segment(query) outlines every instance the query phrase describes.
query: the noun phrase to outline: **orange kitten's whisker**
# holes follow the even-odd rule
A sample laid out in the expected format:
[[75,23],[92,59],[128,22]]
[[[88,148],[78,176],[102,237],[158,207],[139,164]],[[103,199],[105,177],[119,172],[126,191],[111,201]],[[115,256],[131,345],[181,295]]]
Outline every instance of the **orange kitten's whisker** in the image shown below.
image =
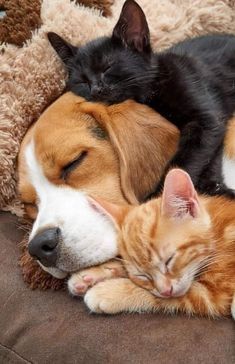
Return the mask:
[[195,265],[197,266],[194,266],[190,269],[189,269],[187,273],[189,277],[194,278],[195,278],[199,276],[212,264],[214,264],[214,260],[211,260],[212,257],[208,256],[210,257],[206,257],[202,260]]

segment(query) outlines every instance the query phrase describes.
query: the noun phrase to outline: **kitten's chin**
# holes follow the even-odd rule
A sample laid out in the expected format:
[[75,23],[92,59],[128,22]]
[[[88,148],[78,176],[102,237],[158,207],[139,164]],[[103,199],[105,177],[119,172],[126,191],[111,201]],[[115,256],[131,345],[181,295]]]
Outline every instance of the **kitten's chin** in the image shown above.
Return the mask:
[[181,297],[185,295],[189,290],[193,282],[191,279],[187,279],[187,281],[186,279],[182,285],[182,281],[177,287],[177,283],[176,285],[173,285],[173,297]]
[[101,96],[97,97],[90,97],[90,100],[88,101],[97,102],[102,102],[108,105],[115,104],[117,104],[125,101],[127,99],[124,97],[120,97],[104,96]]
[[160,294],[157,290],[158,289],[154,289],[150,291],[152,292],[151,293],[155,296],[159,298],[167,298],[169,297],[165,297]]
[[160,294],[160,293],[157,289],[153,289],[152,291],[151,289],[151,293],[155,296],[159,298],[168,299],[173,297],[173,295],[169,296],[165,296]]

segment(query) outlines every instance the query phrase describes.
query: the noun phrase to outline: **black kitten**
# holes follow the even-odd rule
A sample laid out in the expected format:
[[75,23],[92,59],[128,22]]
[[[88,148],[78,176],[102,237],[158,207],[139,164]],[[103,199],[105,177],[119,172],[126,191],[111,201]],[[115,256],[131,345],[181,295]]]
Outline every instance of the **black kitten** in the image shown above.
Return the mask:
[[[67,86],[69,90],[89,100],[111,103],[118,103],[130,98],[142,103],[149,105],[177,126],[181,132],[181,137],[178,151],[168,166],[177,166],[186,170],[190,175],[194,184],[200,192],[211,194],[226,194],[232,197],[234,192],[230,190],[223,184],[222,171],[222,149],[227,120],[232,116],[235,109],[235,36],[225,34],[204,36],[184,41],[161,53],[152,53],[148,25],[143,11],[135,1],[127,0],[124,5],[119,19],[113,31],[112,36],[95,40],[80,48],[75,47],[66,42],[55,33],[49,33],[48,37],[51,43],[67,67],[69,74]],[[161,191],[162,181],[156,187],[154,194]]]

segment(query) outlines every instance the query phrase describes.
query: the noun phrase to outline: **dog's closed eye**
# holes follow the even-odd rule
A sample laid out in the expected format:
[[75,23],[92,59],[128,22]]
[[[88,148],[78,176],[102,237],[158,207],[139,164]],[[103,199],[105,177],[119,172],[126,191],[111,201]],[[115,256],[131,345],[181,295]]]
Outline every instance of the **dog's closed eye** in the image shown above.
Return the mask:
[[79,156],[75,159],[70,162],[63,167],[61,174],[61,179],[66,180],[70,173],[80,165],[86,157],[88,153],[87,151],[82,151]]

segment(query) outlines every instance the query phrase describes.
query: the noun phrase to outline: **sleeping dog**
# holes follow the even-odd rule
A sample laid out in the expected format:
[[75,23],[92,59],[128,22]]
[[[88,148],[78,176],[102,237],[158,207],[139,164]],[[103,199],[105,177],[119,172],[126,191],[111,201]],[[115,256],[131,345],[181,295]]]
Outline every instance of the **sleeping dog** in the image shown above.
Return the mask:
[[[21,146],[18,169],[19,175],[19,191],[28,216],[35,220],[29,239],[29,251],[32,256],[37,259],[43,269],[58,278],[63,278],[69,273],[85,267],[104,262],[116,255],[116,247],[114,233],[104,218],[100,216],[99,224],[93,224],[94,219],[97,214],[92,214],[92,210],[87,201],[78,190],[96,197],[101,197],[111,202],[123,204],[135,204],[142,200],[151,190],[160,177],[167,162],[176,151],[179,133],[176,128],[155,112],[146,106],[138,104],[133,101],[127,101],[121,104],[110,106],[87,102],[83,99],[68,92],[61,97],[47,109],[30,129],[26,135]],[[109,230],[108,239],[104,239],[102,232]],[[91,227],[87,229],[88,221]]]
[[[27,213],[35,221],[29,239],[29,253],[37,259],[42,268],[57,278],[64,278],[68,273],[75,272],[83,268],[104,262],[114,257],[117,253],[115,232],[103,216],[95,213],[95,206],[84,197],[84,193],[120,204],[136,204],[146,196],[160,178],[166,164],[176,151],[179,134],[176,128],[149,107],[130,101],[110,106],[87,102],[82,98],[67,92],[45,111],[37,122],[33,125],[24,138],[19,155],[19,191]],[[228,187],[235,188],[235,118],[230,123],[225,141],[224,164],[224,177]]]

